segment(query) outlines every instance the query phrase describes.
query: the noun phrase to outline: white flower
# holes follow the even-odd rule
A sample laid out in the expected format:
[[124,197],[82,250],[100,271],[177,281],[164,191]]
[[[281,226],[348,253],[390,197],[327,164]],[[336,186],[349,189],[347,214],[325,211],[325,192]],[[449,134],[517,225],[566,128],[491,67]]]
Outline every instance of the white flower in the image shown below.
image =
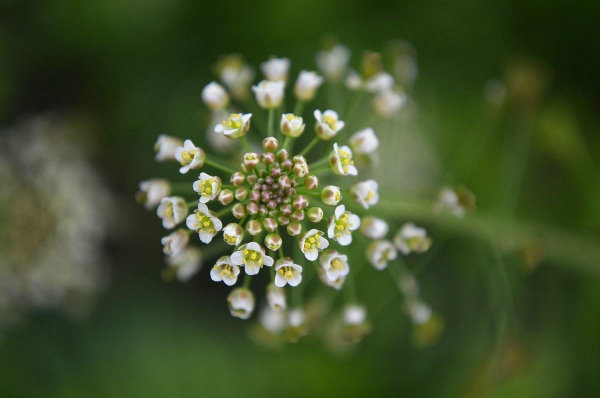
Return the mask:
[[351,149],[347,146],[338,147],[338,143],[334,143],[332,151],[329,158],[329,163],[331,167],[333,172],[338,175],[344,176],[351,175],[357,175],[358,171],[354,164],[352,157],[352,153]]
[[392,89],[394,82],[393,77],[389,74],[385,72],[379,72],[368,79],[365,85],[366,90],[373,93],[379,93],[384,91],[388,91]]
[[236,265],[243,266],[247,275],[256,275],[264,264],[269,267],[273,265],[274,260],[265,254],[265,249],[255,242],[251,242],[241,246],[238,251],[234,252],[231,256],[231,262]]
[[198,232],[200,241],[206,244],[210,243],[215,235],[222,229],[222,223],[216,216],[214,212],[209,210],[205,203],[199,203],[198,208],[194,213],[189,215],[186,220],[186,224],[189,229]]
[[243,238],[243,228],[239,224],[235,223],[227,224],[223,230],[223,237],[225,242],[230,245],[235,246],[239,245]]
[[188,232],[184,229],[178,229],[178,230],[160,239],[163,246],[163,252],[170,256],[175,256],[181,253],[186,247],[189,241],[189,237]]
[[183,198],[173,196],[171,197],[166,197],[162,199],[157,209],[157,214],[162,220],[163,228],[171,229],[184,220],[188,213],[187,204]]
[[331,185],[324,187],[321,193],[321,199],[325,204],[333,206],[337,205],[342,199],[341,192],[340,188],[336,186]]
[[349,326],[362,324],[365,321],[367,313],[365,307],[359,305],[353,304],[349,304],[344,306],[343,313],[343,319],[345,324]]
[[361,222],[360,232],[366,237],[372,239],[380,239],[387,235],[389,228],[387,223],[382,219],[372,216],[368,216],[363,218]]
[[184,282],[188,281],[192,277],[200,270],[202,263],[202,256],[200,250],[194,247],[189,247],[173,257],[167,257],[167,266],[176,270],[176,276],[179,281]]
[[359,74],[354,70],[350,70],[347,75],[346,77],[345,84],[348,89],[353,90],[357,90],[361,88],[363,83],[361,78]]
[[381,116],[385,117],[389,117],[393,116],[399,112],[406,102],[406,98],[405,94],[392,91],[388,90],[380,93],[373,99],[373,104],[376,112]]
[[373,242],[368,246],[367,251],[367,257],[374,267],[379,270],[382,270],[386,268],[388,262],[397,258],[397,250],[391,242],[384,240],[378,240]]
[[319,251],[321,251],[325,249],[329,246],[329,242],[323,237],[324,233],[315,229],[310,229],[307,233],[303,234],[299,241],[299,245],[302,251],[306,258],[310,261],[314,261],[317,259]]
[[140,182],[139,186],[139,190],[136,197],[139,202],[143,203],[146,209],[150,210],[158,205],[162,199],[166,197],[170,194],[171,188],[169,182],[164,179],[151,179]]
[[379,145],[379,141],[372,128],[368,127],[364,129],[357,132],[350,137],[349,143],[354,153],[361,155],[366,155],[371,154],[376,151]]
[[154,145],[154,149],[156,153],[155,158],[157,161],[174,160],[177,148],[183,145],[182,140],[162,134],[161,134]]
[[328,237],[337,241],[339,245],[346,246],[352,242],[352,232],[360,227],[360,217],[345,210],[345,205],[340,205],[336,207],[334,214],[330,219],[328,225]]
[[201,168],[205,161],[205,155],[204,151],[200,148],[195,146],[191,140],[187,139],[184,142],[183,146],[177,148],[175,152],[175,157],[177,161],[179,161],[182,166],[179,170],[181,174],[185,174],[191,169],[196,169]]
[[317,134],[320,138],[324,140],[328,140],[334,137],[345,125],[344,121],[339,120],[337,112],[331,110],[327,110],[323,113],[319,110],[314,110],[314,116],[317,123],[315,129]]
[[425,229],[417,226],[412,223],[405,223],[395,236],[394,241],[395,245],[402,253],[406,255],[412,252],[421,253],[427,251],[431,245],[431,238],[427,237],[427,233]]
[[275,311],[281,311],[285,310],[287,306],[286,301],[285,291],[282,287],[276,286],[277,285],[272,283],[267,286],[266,293],[267,301],[269,308]]
[[267,61],[261,64],[261,69],[267,80],[274,81],[286,81],[290,64],[290,60],[287,58],[272,58]]
[[351,186],[351,194],[353,198],[357,203],[361,205],[366,209],[378,203],[379,198],[378,191],[378,183],[374,180],[370,179],[365,181],[357,183]]
[[229,116],[229,114],[222,111],[212,111],[210,117],[210,121],[207,126],[206,133],[206,138],[210,146],[217,152],[223,154],[228,154],[234,151],[238,147],[235,141],[225,136],[224,134],[215,132],[214,128],[217,124],[221,124],[223,120],[226,120]]
[[235,139],[240,138],[246,135],[250,127],[250,120],[252,116],[252,113],[243,114],[233,113],[225,120],[218,124],[214,127],[214,132],[218,134],[222,134],[226,137],[231,139]]
[[276,311],[267,306],[263,307],[259,315],[259,321],[262,327],[267,331],[271,333],[277,333],[282,332],[286,325],[286,313],[283,311]]
[[300,136],[304,132],[305,126],[304,122],[302,117],[289,113],[287,114],[282,114],[280,123],[280,127],[282,134],[295,138]]
[[216,263],[213,267],[210,272],[210,276],[213,281],[218,282],[223,282],[227,285],[230,286],[234,285],[237,281],[238,276],[240,272],[240,268],[238,266],[231,263],[229,256],[223,256],[218,259]]
[[475,206],[475,197],[472,192],[465,187],[460,186],[454,188],[444,187],[440,192],[435,207],[438,212],[447,211],[457,217],[463,217],[466,215],[467,211],[474,210]]
[[262,80],[259,84],[252,87],[252,89],[255,93],[256,99],[260,106],[265,109],[272,109],[278,107],[282,103],[284,95],[285,81],[274,81]]
[[221,178],[217,176],[211,176],[206,173],[202,172],[199,177],[200,178],[193,183],[193,190],[197,192],[200,196],[199,202],[203,203],[216,199],[221,189]]
[[301,282],[302,278],[302,268],[300,265],[294,264],[291,258],[284,258],[279,260],[275,264],[275,269],[276,273],[275,280],[275,285],[278,287],[283,287],[287,284],[293,287],[297,286]]
[[316,56],[316,62],[318,67],[327,78],[334,80],[338,80],[343,76],[350,58],[350,52],[347,47],[340,45],[336,45],[331,50],[318,52]]
[[302,70],[300,73],[296,82],[294,91],[296,96],[299,99],[303,101],[309,101],[315,97],[317,88],[323,83],[323,78],[312,71]]
[[319,261],[325,277],[327,280],[328,284],[334,283],[341,280],[340,287],[350,270],[347,255],[341,254],[334,250],[331,249],[326,251],[320,256]]
[[342,287],[346,277],[345,276],[341,276],[336,279],[333,281],[329,280],[329,279],[326,272],[323,268],[319,268],[317,271],[318,276],[321,281],[327,286],[331,287],[337,290],[341,290]]
[[229,97],[227,93],[223,87],[217,83],[213,81],[203,88],[202,93],[202,99],[209,108],[214,111],[221,110],[227,107],[229,103]]
[[304,324],[305,319],[305,315],[303,310],[298,308],[294,308],[288,312],[288,317],[287,322],[289,327],[298,328]]
[[222,57],[217,68],[221,81],[227,86],[233,97],[240,100],[246,97],[250,86],[254,77],[254,70],[248,65],[243,63],[243,59],[238,54],[233,54]]
[[412,320],[415,324],[420,325],[425,323],[431,318],[432,312],[430,307],[424,302],[416,298],[412,298],[406,301],[406,309],[410,316]]
[[228,295],[227,300],[229,309],[232,316],[242,319],[248,319],[251,315],[254,310],[255,306],[255,299],[253,293],[249,289],[243,288],[236,288]]

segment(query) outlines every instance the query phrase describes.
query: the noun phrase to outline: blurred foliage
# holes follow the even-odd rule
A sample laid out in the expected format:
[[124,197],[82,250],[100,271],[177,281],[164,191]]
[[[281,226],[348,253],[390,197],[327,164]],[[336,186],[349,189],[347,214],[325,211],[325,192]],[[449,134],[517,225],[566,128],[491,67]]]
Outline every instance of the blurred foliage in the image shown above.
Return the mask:
[[[0,346],[0,396],[188,396],[203,392],[209,396],[340,395],[495,396],[591,396],[600,392],[600,292],[598,281],[600,266],[600,184],[599,157],[600,54],[597,50],[599,4],[592,1],[459,1],[451,2],[407,1],[201,2],[189,0],[28,1],[6,0],[0,3],[0,122],[5,127],[28,115],[50,110],[82,113],[95,124],[93,160],[122,200],[122,224],[107,245],[114,282],[88,320],[72,321],[45,312],[6,333]],[[150,153],[158,133],[204,138],[205,118],[199,92],[213,76],[209,74],[219,54],[239,51],[254,65],[273,54],[292,58],[292,76],[302,67],[313,67],[315,50],[329,32],[353,48],[355,68],[362,50],[381,50],[389,39],[403,38],[415,45],[420,71],[413,94],[419,112],[415,125],[386,134],[380,170],[384,188],[395,201],[415,194],[422,199],[433,197],[432,188],[447,184],[465,184],[476,194],[478,210],[464,221],[434,218],[417,203],[388,209],[398,221],[417,218],[428,226],[435,241],[432,252],[410,262],[430,303],[442,317],[445,330],[437,344],[424,349],[413,346],[414,331],[400,310],[401,300],[388,275],[365,268],[368,277],[360,280],[375,329],[354,351],[340,358],[326,351],[321,342],[308,338],[275,352],[255,346],[246,335],[246,324],[230,318],[225,309],[226,290],[209,283],[205,273],[184,286],[160,281],[162,261],[157,242],[162,233],[155,218],[134,205],[132,198],[138,180],[160,172]],[[507,106],[495,107],[484,99],[484,87],[491,77],[507,82]],[[401,171],[392,167],[399,152]]]

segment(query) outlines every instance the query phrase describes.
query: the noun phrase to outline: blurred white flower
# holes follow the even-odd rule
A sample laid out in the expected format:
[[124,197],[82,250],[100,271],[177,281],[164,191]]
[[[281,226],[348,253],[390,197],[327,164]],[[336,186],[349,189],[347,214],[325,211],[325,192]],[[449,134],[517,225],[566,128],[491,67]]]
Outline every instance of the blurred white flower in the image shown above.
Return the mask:
[[378,184],[374,179],[370,179],[365,181],[357,183],[351,186],[350,192],[352,196],[355,201],[366,209],[368,209],[372,206],[378,203],[379,199],[378,188]]
[[227,93],[223,87],[217,83],[213,81],[203,88],[202,93],[202,99],[207,106],[213,111],[217,111],[225,109],[229,103],[229,97]]
[[373,100],[373,105],[375,110],[380,116],[389,118],[397,114],[402,108],[405,104],[407,100],[405,94],[389,90],[380,93],[375,96]]
[[386,240],[376,240],[370,244],[367,248],[367,257],[371,263],[376,269],[381,270],[385,269],[387,267],[387,263],[397,258],[397,251],[394,245],[390,242]]
[[302,70],[299,75],[294,88],[294,92],[296,96],[299,100],[306,101],[312,100],[315,96],[318,88],[323,82],[323,78],[312,71]]
[[332,80],[339,80],[343,77],[350,59],[350,52],[347,47],[338,44],[328,51],[319,51],[316,56],[316,62],[323,75]]
[[184,229],[179,229],[175,231],[161,239],[161,243],[163,246],[163,252],[167,255],[171,256],[175,256],[181,253],[186,247],[189,241],[189,237],[188,232]]
[[171,191],[170,183],[165,179],[151,179],[140,182],[139,186],[139,190],[135,198],[141,203],[143,203],[146,209],[150,210],[156,207],[161,201],[161,200],[169,195]]
[[286,81],[290,64],[290,60],[287,58],[272,58],[267,61],[261,64],[261,69],[267,80],[274,81]]
[[353,152],[359,155],[366,155],[374,153],[377,149],[379,145],[379,141],[373,129],[368,127],[355,133],[350,137],[349,142],[351,149],[352,147]]
[[188,247],[177,255],[167,257],[166,262],[169,268],[175,271],[175,275],[180,282],[186,282],[190,279],[201,269],[202,263],[202,255],[199,249],[194,247]]
[[368,216],[363,218],[361,222],[360,232],[366,237],[370,239],[380,239],[386,236],[388,232],[389,228],[387,223],[383,219],[372,216]]
[[183,141],[180,139],[166,135],[162,134],[157,138],[157,140],[154,145],[154,149],[156,153],[155,158],[158,161],[175,160],[176,149],[183,145]]
[[169,229],[174,228],[178,224],[184,220],[188,213],[187,205],[184,199],[180,197],[173,196],[171,197],[166,197],[162,199],[157,209],[157,216],[162,219],[162,224],[164,228]]
[[394,238],[394,242],[396,246],[402,253],[406,255],[412,252],[421,253],[427,251],[430,247],[432,242],[424,228],[418,227],[412,223],[407,223],[403,225]]
[[274,81],[262,80],[259,84],[252,87],[256,97],[256,100],[261,107],[265,109],[272,109],[280,106],[283,101],[284,94],[285,82],[283,81]]
[[238,318],[243,319],[248,319],[251,315],[254,310],[255,306],[255,299],[253,293],[249,289],[243,288],[237,288],[232,290],[227,299],[228,304],[231,315]]

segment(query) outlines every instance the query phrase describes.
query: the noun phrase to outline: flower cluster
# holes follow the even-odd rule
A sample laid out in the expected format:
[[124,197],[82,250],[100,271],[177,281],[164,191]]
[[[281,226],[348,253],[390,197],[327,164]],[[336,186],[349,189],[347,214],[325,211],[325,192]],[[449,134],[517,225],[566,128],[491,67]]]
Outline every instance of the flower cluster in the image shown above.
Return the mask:
[[[409,223],[400,228],[393,239],[386,239],[390,228],[385,220],[374,215],[373,209],[379,202],[379,184],[372,178],[360,179],[359,165],[366,165],[378,149],[379,140],[373,128],[355,122],[350,128],[341,115],[353,116],[345,109],[314,109],[307,115],[302,111],[316,96],[322,84],[336,86],[346,76],[346,85],[372,96],[377,114],[387,118],[397,113],[405,100],[393,77],[384,71],[374,54],[368,53],[363,64],[363,75],[348,69],[350,54],[346,47],[338,45],[318,53],[317,62],[320,72],[301,70],[292,88],[295,106],[292,112],[286,111],[285,96],[291,64],[288,58],[271,58],[259,67],[266,78],[252,86],[253,70],[239,55],[224,56],[219,63],[217,72],[223,85],[215,81],[209,83],[202,92],[202,99],[212,113],[211,142],[238,142],[243,150],[234,162],[219,160],[188,139],[160,136],[155,145],[157,161],[178,161],[180,174],[196,173],[196,180],[185,185],[170,183],[163,179],[152,179],[141,182],[139,197],[148,209],[155,208],[165,228],[174,231],[161,239],[168,265],[166,274],[185,281],[200,269],[202,260],[215,254],[213,249],[202,250],[190,244],[194,241],[217,248],[211,242],[219,238],[230,248],[217,259],[209,273],[212,281],[230,286],[241,285],[232,289],[227,299],[229,309],[234,318],[249,319],[255,310],[256,299],[251,287],[252,280],[261,277],[269,278],[265,294],[266,303],[259,316],[262,336],[284,336],[293,341],[313,330],[327,305],[315,306],[304,302],[303,287],[315,278],[327,287],[348,292],[339,319],[341,336],[349,341],[359,341],[370,329],[366,307],[358,301],[354,283],[368,261],[377,270],[383,270],[401,254],[421,253],[430,248],[431,240],[424,229]],[[246,104],[250,92],[266,115],[244,113],[241,103]],[[266,125],[255,126],[256,116],[266,116]],[[361,251],[365,256],[351,256],[348,250],[353,241],[352,249]],[[307,140],[302,136],[311,130],[315,135]],[[424,316],[412,317],[420,322]],[[349,127],[354,134],[346,136]]]

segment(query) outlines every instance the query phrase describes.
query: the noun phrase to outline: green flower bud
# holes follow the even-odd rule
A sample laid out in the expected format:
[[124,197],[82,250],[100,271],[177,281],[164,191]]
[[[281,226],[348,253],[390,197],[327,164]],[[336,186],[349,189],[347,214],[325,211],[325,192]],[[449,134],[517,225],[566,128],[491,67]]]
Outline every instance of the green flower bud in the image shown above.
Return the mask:
[[233,192],[229,189],[224,189],[219,193],[218,200],[222,205],[226,205],[230,204],[233,200],[234,196]]
[[306,213],[308,220],[314,223],[320,222],[322,220],[323,216],[323,210],[319,207],[313,207],[309,209],[308,209]]
[[264,242],[265,246],[269,249],[273,251],[277,250],[281,247],[282,243],[282,239],[280,235],[276,233],[270,233],[266,235]]

